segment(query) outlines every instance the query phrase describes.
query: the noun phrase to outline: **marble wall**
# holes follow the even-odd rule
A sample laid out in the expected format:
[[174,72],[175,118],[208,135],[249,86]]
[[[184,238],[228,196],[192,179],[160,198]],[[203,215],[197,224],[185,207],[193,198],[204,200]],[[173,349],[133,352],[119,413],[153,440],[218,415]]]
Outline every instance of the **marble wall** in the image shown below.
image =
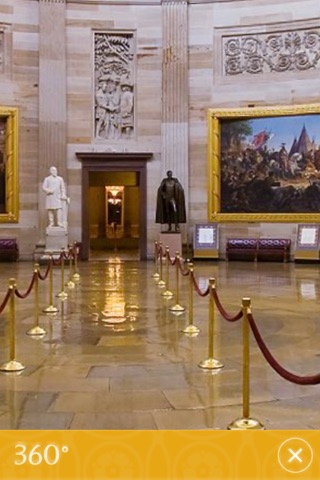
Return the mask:
[[[154,152],[147,168],[147,191],[148,255],[153,255],[153,243],[160,229],[154,222],[154,215],[157,186],[169,165],[186,187],[188,200],[188,225],[183,228],[183,235],[191,240],[193,224],[207,221],[208,178],[207,155],[207,108],[214,108],[305,104],[318,102],[320,95],[318,62],[311,68],[279,71],[267,69],[253,73],[242,70],[232,75],[227,67],[226,42],[244,38],[249,35],[262,39],[275,33],[282,36],[307,31],[320,32],[320,3],[316,0],[293,1],[285,0],[272,0],[268,2],[240,0],[236,1],[201,0],[168,2],[164,0],[142,1],[128,0],[120,3],[104,0],[0,0],[1,69],[0,105],[19,107],[19,187],[20,215],[19,222],[14,224],[0,223],[0,237],[12,236],[18,238],[22,259],[32,259],[36,244],[44,240],[43,204],[44,198],[40,188],[44,173],[52,161],[57,162],[65,178],[71,200],[69,215],[69,240],[81,240],[81,165],[75,156],[75,152],[104,151]],[[103,32],[130,35],[134,37],[134,136],[127,138],[102,140],[96,137],[94,129],[95,119],[94,32]],[[240,235],[295,237],[296,224],[226,223],[221,226],[221,253],[227,236]],[[64,58],[57,46],[47,49],[41,39],[50,25],[50,18],[54,18],[55,26],[59,31],[59,41],[65,43]],[[54,83],[46,80],[46,67],[57,61],[61,70],[56,81],[62,82],[58,89],[54,89]],[[172,84],[166,80],[176,71],[174,90],[179,93],[179,101],[171,113]],[[178,146],[174,145],[168,131],[169,123],[173,123]],[[61,109],[53,115],[53,109],[58,101]],[[51,141],[54,148],[43,148]],[[65,95],[65,114],[63,101]]]
[[37,1],[18,0],[14,2],[10,0],[0,0],[0,30],[4,32],[2,58],[3,67],[0,73],[1,88],[0,93],[0,104],[4,106],[17,107],[19,111],[19,195],[20,209],[19,222],[14,224],[0,223],[0,234],[1,238],[14,237],[18,239],[21,254],[21,258],[31,258],[38,238],[39,223],[38,168],[39,161],[38,148],[39,118],[38,120],[39,72],[38,66],[39,62],[39,5]]

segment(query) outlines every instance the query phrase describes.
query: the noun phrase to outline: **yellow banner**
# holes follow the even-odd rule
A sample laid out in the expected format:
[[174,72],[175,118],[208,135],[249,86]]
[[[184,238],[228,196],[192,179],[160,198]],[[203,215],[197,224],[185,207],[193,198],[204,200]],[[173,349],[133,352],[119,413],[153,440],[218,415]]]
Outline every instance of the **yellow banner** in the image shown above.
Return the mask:
[[156,480],[232,480],[278,480],[287,479],[320,480],[320,433],[316,431],[187,431],[38,431],[1,431],[0,436],[0,480],[30,479],[35,480],[133,480],[137,479]]

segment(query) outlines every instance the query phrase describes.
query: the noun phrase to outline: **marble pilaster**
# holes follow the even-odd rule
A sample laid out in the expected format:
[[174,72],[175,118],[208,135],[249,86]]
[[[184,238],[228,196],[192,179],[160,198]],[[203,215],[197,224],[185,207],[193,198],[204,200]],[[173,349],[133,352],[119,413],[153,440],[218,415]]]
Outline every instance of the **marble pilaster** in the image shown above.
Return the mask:
[[188,45],[188,5],[186,0],[162,1],[163,47],[162,93],[162,119],[161,142],[163,176],[167,170],[173,170],[173,175],[179,179],[185,191],[187,214],[188,216],[188,193],[189,189],[188,166]]
[[66,101],[66,31],[65,27],[66,7],[66,0],[39,0],[39,43],[40,47],[39,56],[39,165],[38,169],[39,179],[39,220],[41,236],[44,241],[46,214],[44,207],[45,195],[41,188],[43,180],[48,173],[50,166],[57,166],[58,174],[66,179],[67,174],[66,157],[67,106]]

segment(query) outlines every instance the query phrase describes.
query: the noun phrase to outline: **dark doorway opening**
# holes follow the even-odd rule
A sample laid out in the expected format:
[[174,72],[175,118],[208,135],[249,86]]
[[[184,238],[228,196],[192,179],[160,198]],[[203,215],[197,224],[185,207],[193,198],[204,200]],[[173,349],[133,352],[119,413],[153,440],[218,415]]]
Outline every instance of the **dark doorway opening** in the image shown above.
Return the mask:
[[139,259],[140,209],[140,176],[138,172],[132,171],[110,171],[106,172],[89,172],[89,259],[104,259],[106,255],[115,255],[124,259]]
[[146,161],[152,157],[152,153],[140,153],[78,152],[77,157],[82,163],[82,232],[81,259],[86,260],[104,257],[113,252],[121,253],[126,251],[128,255],[144,261],[147,257],[146,244]]

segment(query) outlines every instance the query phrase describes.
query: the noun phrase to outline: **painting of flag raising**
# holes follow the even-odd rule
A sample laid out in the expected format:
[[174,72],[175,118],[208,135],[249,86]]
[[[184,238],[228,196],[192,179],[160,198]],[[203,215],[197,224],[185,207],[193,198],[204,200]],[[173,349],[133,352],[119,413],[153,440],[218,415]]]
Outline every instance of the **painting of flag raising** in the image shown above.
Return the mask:
[[257,213],[268,214],[312,214],[320,212],[320,117],[318,113],[281,115],[278,114],[247,118],[221,118],[219,124],[220,151],[216,153],[220,160],[220,168],[218,196],[219,200],[219,211],[223,214],[235,214],[240,213],[253,214]]

